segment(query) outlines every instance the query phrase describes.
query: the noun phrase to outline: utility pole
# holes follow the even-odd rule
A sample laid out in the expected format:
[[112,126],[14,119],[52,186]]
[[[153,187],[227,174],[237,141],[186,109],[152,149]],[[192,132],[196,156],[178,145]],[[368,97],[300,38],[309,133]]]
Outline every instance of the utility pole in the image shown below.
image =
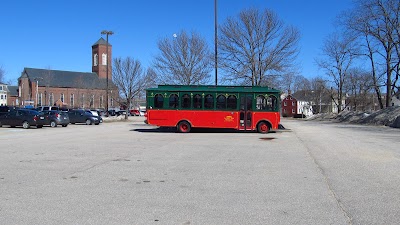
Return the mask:
[[107,42],[106,49],[106,114],[108,117],[108,113],[109,103],[108,105],[109,99],[109,59],[108,61],[109,57],[108,46],[109,48],[108,36],[114,34],[113,31],[110,31],[104,30],[100,33],[106,35],[106,44]]
[[217,0],[214,0],[214,5],[215,21],[215,84],[217,87],[218,81],[218,77],[217,73],[218,69],[218,56],[217,58],[218,52],[217,47],[218,43],[217,34]]

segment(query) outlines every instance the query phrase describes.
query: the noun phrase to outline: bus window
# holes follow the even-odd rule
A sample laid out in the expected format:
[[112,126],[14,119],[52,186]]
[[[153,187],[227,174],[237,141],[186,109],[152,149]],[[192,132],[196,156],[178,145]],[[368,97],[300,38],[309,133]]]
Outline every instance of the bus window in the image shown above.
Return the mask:
[[178,106],[178,101],[179,99],[177,94],[171,94],[169,98],[169,108],[177,108]]
[[268,97],[267,102],[267,109],[270,110],[276,110],[277,104],[277,98],[274,96],[272,95]]
[[208,109],[212,109],[214,105],[214,99],[212,95],[210,94],[209,94],[205,96],[204,107],[204,108]]
[[164,98],[161,94],[156,94],[154,98],[154,107],[157,108],[163,108]]
[[181,107],[184,108],[190,108],[191,102],[190,96],[188,94],[184,94],[182,97],[181,102]]
[[272,110],[276,110],[278,105],[277,102],[277,98],[275,96],[271,96],[272,102]]
[[246,99],[247,97],[247,110],[252,110],[252,96],[251,95],[247,95]]
[[217,109],[226,109],[226,97],[223,95],[219,95],[217,98]]
[[257,104],[256,106],[257,110],[265,110],[266,108],[266,100],[264,96],[262,95],[258,95],[257,98]]
[[237,99],[235,95],[229,95],[227,101],[227,108],[230,109],[237,109]]
[[202,98],[200,94],[196,94],[195,96],[194,94],[193,101],[193,107],[196,109],[201,109],[202,107]]

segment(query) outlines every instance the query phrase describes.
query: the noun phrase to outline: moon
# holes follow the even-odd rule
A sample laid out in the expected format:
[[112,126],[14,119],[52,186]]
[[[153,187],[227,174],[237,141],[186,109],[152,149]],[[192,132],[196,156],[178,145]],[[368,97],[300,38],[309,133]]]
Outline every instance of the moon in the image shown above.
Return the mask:
[[176,38],[177,36],[176,32],[175,34],[174,32],[173,37]]

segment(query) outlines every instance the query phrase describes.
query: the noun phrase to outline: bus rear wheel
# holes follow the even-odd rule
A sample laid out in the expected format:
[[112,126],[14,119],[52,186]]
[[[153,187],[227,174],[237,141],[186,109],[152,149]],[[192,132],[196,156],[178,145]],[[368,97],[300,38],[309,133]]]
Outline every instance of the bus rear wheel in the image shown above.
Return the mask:
[[261,133],[268,133],[270,128],[269,127],[267,123],[265,122],[260,122],[257,127],[258,132]]
[[186,121],[182,121],[178,124],[177,128],[178,132],[183,133],[189,133],[191,129],[191,125]]

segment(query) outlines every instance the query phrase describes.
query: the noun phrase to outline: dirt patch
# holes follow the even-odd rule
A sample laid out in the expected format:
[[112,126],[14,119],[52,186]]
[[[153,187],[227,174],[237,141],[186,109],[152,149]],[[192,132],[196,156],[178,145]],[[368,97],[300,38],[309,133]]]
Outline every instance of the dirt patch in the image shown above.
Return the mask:
[[344,111],[338,114],[316,114],[306,120],[328,120],[336,122],[346,122],[356,124],[374,125],[378,125],[389,126],[395,128],[400,128],[400,106],[392,106],[372,113],[348,111]]

